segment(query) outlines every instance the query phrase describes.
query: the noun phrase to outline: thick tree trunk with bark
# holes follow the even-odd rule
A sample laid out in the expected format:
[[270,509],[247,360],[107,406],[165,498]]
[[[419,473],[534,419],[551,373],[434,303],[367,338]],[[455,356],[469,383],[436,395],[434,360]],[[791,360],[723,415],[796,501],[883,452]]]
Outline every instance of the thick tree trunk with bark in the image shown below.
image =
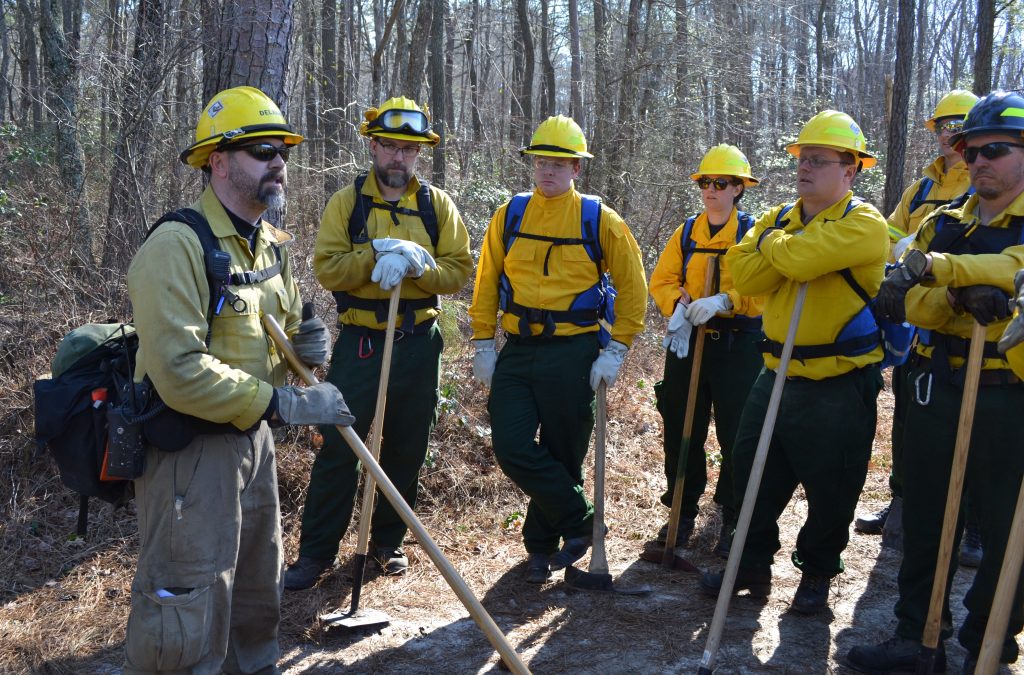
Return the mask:
[[587,128],[582,100],[582,89],[583,85],[581,43],[580,34],[578,0],[568,0],[568,18],[570,49],[570,115],[586,132]]
[[883,213],[888,214],[894,210],[903,192],[903,176],[906,145],[908,108],[914,49],[915,0],[898,0],[898,21],[897,26],[895,72],[891,113],[889,117],[888,132],[888,150],[886,158],[886,177],[883,208]]
[[442,138],[433,150],[432,182],[441,187],[445,186],[446,170],[447,133],[444,122],[447,116],[446,85],[444,74],[444,20],[446,0],[429,0],[433,3],[430,48],[431,101],[433,129]]
[[980,97],[988,93],[992,88],[992,54],[994,38],[995,6],[995,0],[977,0],[977,39],[974,60],[974,73],[973,92]]
[[409,63],[406,73],[406,78],[403,88],[404,95],[419,101],[420,92],[422,88],[424,70],[425,72],[427,47],[430,37],[432,22],[433,0],[420,0],[416,21],[409,50]]

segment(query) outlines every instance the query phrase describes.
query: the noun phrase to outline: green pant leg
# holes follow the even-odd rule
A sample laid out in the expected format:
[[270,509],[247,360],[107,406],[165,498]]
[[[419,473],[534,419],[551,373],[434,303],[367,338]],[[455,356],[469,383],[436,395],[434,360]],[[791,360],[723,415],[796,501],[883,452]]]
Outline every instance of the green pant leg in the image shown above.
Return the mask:
[[[682,449],[682,437],[695,349],[696,330],[691,336],[689,357],[681,359],[670,351],[666,351],[663,380],[655,385],[657,407],[663,421],[664,472],[666,476],[667,488],[660,499],[664,505],[671,506],[673,497],[680,453]],[[701,380],[698,389],[685,472],[681,511],[683,517],[692,518],[697,515],[699,500],[705,489],[707,481],[705,447],[710,420],[711,401],[709,390],[706,362],[702,365]],[[709,339],[705,338],[705,356]]]
[[[926,371],[918,366],[910,369],[910,383],[923,373],[922,394],[930,394],[928,405],[922,405],[912,397],[907,410],[903,460],[904,475],[903,498],[904,550],[898,578],[899,598],[895,606],[895,613],[898,620],[896,634],[908,639],[921,640],[928,612],[942,528],[956,432],[963,391],[953,385],[933,382],[928,390]],[[942,638],[950,637],[952,619],[949,609],[948,597],[957,563],[954,545],[947,582],[942,622]]]
[[[321,559],[333,559],[351,520],[358,486],[360,464],[356,456],[334,427],[323,426],[319,428],[324,440],[313,465],[303,513],[300,541],[300,555]],[[361,439],[366,439],[374,416],[383,349],[383,339],[373,341],[373,349],[358,335],[356,330],[349,328],[340,333],[333,350],[331,364],[326,379],[338,386],[356,420],[352,428]]]
[[[496,458],[504,473],[531,498],[523,531],[524,543],[528,552],[551,553],[557,548],[559,539],[589,535],[592,529],[592,506],[584,496],[582,467],[593,426],[593,392],[589,386],[589,371],[599,352],[596,334],[588,334],[546,341],[510,339],[500,352],[494,374],[488,406],[492,425],[492,440]],[[539,427],[541,441],[535,441]]]
[[[995,592],[1024,471],[1024,430],[1017,424],[1006,422],[1017,418],[1024,409],[1024,388],[1020,385],[989,385],[980,387],[969,457],[967,509],[975,509],[982,536],[984,555],[971,587],[962,602],[969,612],[959,634],[959,641],[970,653],[977,655],[980,651],[985,629],[995,597]],[[1000,656],[1000,662],[1011,663],[1018,659],[1018,647],[1015,637],[1024,629],[1024,579],[1020,579],[1014,592],[1009,621]]]
[[903,467],[903,451],[906,411],[913,395],[914,383],[910,379],[910,368],[906,365],[894,367],[891,374],[891,383],[894,402],[891,437],[891,466],[889,484],[893,497],[902,497]]
[[779,432],[791,465],[804,489],[808,504],[808,516],[799,534],[793,560],[803,571],[819,576],[831,577],[843,572],[842,554],[849,540],[849,529],[866,477],[877,420],[877,396],[883,385],[878,365],[870,365],[843,375],[820,381],[787,381],[788,401],[784,411],[780,411]]
[[722,458],[719,477],[715,487],[714,501],[722,506],[728,518],[735,518],[742,495],[736,495],[734,489],[733,449],[740,418],[748,395],[763,365],[763,359],[758,348],[759,334],[746,332],[733,332],[709,343],[709,372],[711,395],[717,436],[721,450]]
[[[767,455],[740,564],[740,568],[769,571],[775,555],[780,548],[778,518],[787,504],[797,484],[796,476],[785,457],[782,447],[773,436]],[[763,368],[750,391],[739,422],[733,450],[734,474],[734,491],[737,496],[737,507],[741,508],[751,473],[776,372]]]
[[[435,326],[428,334],[409,336],[396,343],[390,372],[387,403],[383,430],[380,462],[383,469],[411,508],[415,508],[419,474],[427,453],[430,435],[436,422],[440,361],[444,341]],[[372,539],[377,546],[400,546],[408,529],[389,501],[378,490],[376,507],[372,520]]]

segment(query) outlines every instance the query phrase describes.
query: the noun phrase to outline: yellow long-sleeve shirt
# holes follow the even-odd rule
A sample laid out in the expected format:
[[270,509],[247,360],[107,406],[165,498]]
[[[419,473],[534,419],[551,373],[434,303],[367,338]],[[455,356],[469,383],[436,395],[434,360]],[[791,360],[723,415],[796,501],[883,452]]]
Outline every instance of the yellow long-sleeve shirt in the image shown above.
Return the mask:
[[[707,260],[715,254],[696,252],[691,255],[683,279],[683,266],[682,237],[685,224],[679,226],[671,236],[652,273],[649,286],[650,293],[663,316],[671,316],[681,295],[680,286],[694,299],[702,298],[707,268]],[[698,248],[722,250],[722,256],[728,248],[735,245],[738,226],[738,211],[734,207],[728,220],[722,228],[712,238],[706,212],[696,216],[689,235],[693,246]],[[720,256],[720,288],[712,290],[712,294],[723,292],[729,296],[733,309],[729,316],[739,315],[753,317],[761,316],[761,298],[742,295],[735,288],[729,267]]]
[[[583,245],[553,245],[549,242],[517,237],[507,253],[504,247],[504,228],[508,202],[495,212],[487,228],[480,257],[470,314],[474,339],[489,339],[495,336],[499,303],[499,282],[502,271],[508,276],[515,293],[515,302],[526,307],[555,311],[568,309],[576,296],[597,282],[597,269]],[[612,339],[629,346],[634,336],[642,330],[646,301],[646,282],[639,249],[628,227],[616,212],[602,204],[599,228],[603,270],[609,271],[618,294],[615,306],[616,319],[611,332]],[[581,197],[575,188],[550,199],[535,189],[523,215],[519,231],[553,237],[579,238],[581,230]],[[598,331],[598,326],[579,326],[569,323],[556,323],[555,335],[570,335]],[[504,312],[501,326],[511,334],[519,334],[519,317]],[[531,332],[538,335],[543,327],[538,324],[531,324]]]
[[[889,253],[889,239],[885,220],[872,205],[862,202],[845,212],[853,195],[850,191],[843,198],[817,215],[804,225],[801,221],[801,199],[780,221],[781,229],[770,232],[760,239],[767,228],[775,227],[777,217],[784,206],[775,207],[763,215],[743,239],[726,254],[735,287],[740,293],[750,296],[764,295],[763,329],[768,339],[784,343],[800,283],[808,282],[807,296],[796,336],[796,346],[833,343],[846,323],[865,305],[838,272],[848,267],[859,285],[871,296],[876,295],[884,274],[884,265]],[[883,354],[880,346],[861,356],[831,356],[791,361],[788,374],[816,380],[843,374],[856,368],[881,361]],[[766,352],[766,367],[777,369],[779,359]]]
[[940,201],[949,202],[966,192],[970,186],[970,176],[965,162],[959,161],[946,172],[944,157],[940,156],[930,165],[922,169],[923,177],[911,184],[903,194],[896,208],[887,220],[890,230],[890,236],[894,242],[903,237],[917,232],[921,224],[927,216],[938,208],[942,204],[928,203],[921,204],[911,211],[910,207],[923,181],[929,178],[933,183],[924,199],[929,202]]
[[[957,313],[947,300],[947,287],[959,287],[975,285],[993,285],[1013,294],[1013,279],[1016,272],[1024,266],[1024,246],[1014,244],[1000,252],[983,254],[957,254],[932,252],[932,278],[908,291],[906,300],[907,320],[920,328],[969,339],[973,325],[973,317],[967,313]],[[923,223],[917,237],[911,246],[926,251],[936,234],[936,224],[941,213],[946,212],[953,223],[959,222],[968,227],[1008,228],[1013,217],[1024,217],[1024,192],[986,226],[982,226],[978,218],[978,196],[973,194],[961,209],[945,208],[935,212]],[[1008,323],[1009,319],[987,325],[986,341],[997,341]],[[999,359],[984,359],[983,369],[1006,369],[1006,362]],[[917,351],[924,356],[931,356],[932,348],[919,343]],[[955,368],[962,366],[965,359],[950,356],[950,365]]]
[[[214,422],[231,423],[242,430],[254,426],[269,406],[275,385],[284,385],[287,366],[262,327],[262,314],[272,314],[290,335],[297,330],[301,319],[301,302],[288,255],[283,249],[281,274],[253,285],[232,286],[230,290],[244,300],[245,306],[225,302],[219,314],[212,319],[211,345],[205,346],[210,295],[202,246],[194,231],[184,223],[169,222],[160,226],[139,249],[129,268],[127,283],[140,342],[135,375],[139,381],[147,374],[163,400],[176,411]],[[292,236],[262,221],[254,249],[239,235],[212,188],[207,188],[194,208],[205,216],[221,249],[231,255],[231,272],[267,270],[278,262],[271,243],[286,244]]]
[[[419,216],[396,213],[397,223],[388,210],[373,208],[366,215],[368,241],[361,243],[352,243],[348,230],[349,218],[356,203],[354,182],[335,193],[329,201],[323,213],[314,251],[314,271],[321,284],[329,291],[345,291],[361,299],[386,300],[390,294],[369,279],[376,263],[372,240],[387,237],[412,241],[422,246],[432,254],[437,264],[436,268],[426,270],[420,278],[404,280],[401,295],[402,299],[422,299],[433,295],[455,293],[465,284],[472,270],[472,260],[469,250],[469,235],[454,203],[444,190],[429,186],[438,224],[438,241],[435,247]],[[339,323],[381,329],[387,326],[371,310],[350,308],[339,316]],[[397,206],[418,212],[416,195],[421,183],[414,176]],[[370,196],[375,202],[384,203],[372,170],[362,186],[362,194]],[[416,309],[416,324],[438,316],[435,308]]]

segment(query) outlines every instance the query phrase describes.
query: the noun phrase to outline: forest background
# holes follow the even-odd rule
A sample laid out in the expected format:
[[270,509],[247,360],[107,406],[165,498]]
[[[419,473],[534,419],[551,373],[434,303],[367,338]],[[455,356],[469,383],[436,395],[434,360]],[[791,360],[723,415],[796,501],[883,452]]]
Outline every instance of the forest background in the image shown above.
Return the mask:
[[[579,188],[602,196],[631,225],[649,271],[674,228],[700,208],[699,194],[688,178],[709,146],[726,141],[744,150],[762,184],[745,195],[741,206],[753,214],[795,197],[792,160],[784,149],[811,115],[824,108],[842,109],[860,123],[880,167],[861,174],[854,190],[888,214],[904,188],[936,154],[934,139],[921,123],[950,89],[1020,89],[1024,84],[1024,3],[1019,0],[207,0],[0,0],[0,474],[0,603],[8,610],[68,577],[76,564],[112,547],[118,578],[106,621],[122,624],[135,543],[133,526],[117,515],[102,519],[82,551],[67,553],[76,500],[59,483],[54,466],[33,442],[32,381],[47,374],[59,338],[83,322],[131,317],[123,280],[129,262],[150,224],[164,212],[195,201],[202,188],[202,175],[177,161],[179,152],[193,142],[196,117],[215,91],[242,84],[257,86],[274,98],[306,141],[291,155],[288,210],[271,216],[300,239],[293,249],[304,295],[316,298],[321,315],[332,317],[333,305],[310,271],[312,243],[326,198],[369,164],[358,130],[363,111],[397,94],[428,104],[441,143],[421,158],[418,172],[452,193],[471,233],[475,255],[491,212],[512,194],[531,186],[530,171],[518,154],[537,124],[551,114],[569,114],[583,126],[595,158],[586,163]],[[478,458],[488,435],[482,394],[468,376],[465,348],[467,289],[446,303],[448,346],[443,374],[441,436],[473,439],[456,480],[428,480],[424,511],[454,509],[483,490],[502,521],[514,516],[517,500],[490,462]],[[310,459],[282,460],[282,498],[286,523],[295,524]],[[648,381],[657,377],[661,323],[653,309],[633,360]],[[2,623],[3,637],[19,657],[0,664],[48,662],[46,638],[11,643],[10,623]],[[293,432],[284,447],[309,448],[309,432]],[[644,389],[639,375],[626,387]],[[91,611],[106,611],[101,597]]]

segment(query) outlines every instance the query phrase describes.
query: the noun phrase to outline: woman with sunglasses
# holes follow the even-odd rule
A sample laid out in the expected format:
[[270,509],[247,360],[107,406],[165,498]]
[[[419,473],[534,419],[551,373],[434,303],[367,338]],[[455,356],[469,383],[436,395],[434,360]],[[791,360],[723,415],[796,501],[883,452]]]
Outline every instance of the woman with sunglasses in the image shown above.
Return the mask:
[[[753,225],[753,218],[736,207],[746,188],[757,184],[745,155],[735,146],[723,144],[710,149],[692,178],[699,187],[705,211],[686,220],[671,236],[650,278],[650,293],[664,316],[669,318],[663,380],[655,385],[658,409],[663,419],[667,489],[660,500],[667,506],[671,506],[681,448],[684,414],[689,405],[695,406],[682,497],[682,509],[677,536],[678,545],[684,545],[693,530],[700,498],[707,484],[705,445],[713,407],[722,458],[714,499],[722,508],[722,525],[715,553],[728,557],[738,504],[732,488],[732,442],[746,396],[764,362],[757,347],[761,328],[759,299],[742,296],[734,290],[729,269],[722,264],[724,254]],[[687,401],[697,331],[691,328],[707,324],[697,400]],[[703,298],[709,260],[715,261],[710,295]],[[660,552],[669,531],[666,523],[651,550]]]

